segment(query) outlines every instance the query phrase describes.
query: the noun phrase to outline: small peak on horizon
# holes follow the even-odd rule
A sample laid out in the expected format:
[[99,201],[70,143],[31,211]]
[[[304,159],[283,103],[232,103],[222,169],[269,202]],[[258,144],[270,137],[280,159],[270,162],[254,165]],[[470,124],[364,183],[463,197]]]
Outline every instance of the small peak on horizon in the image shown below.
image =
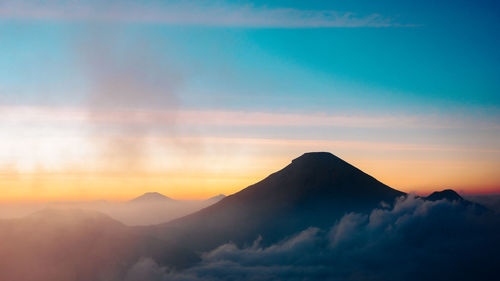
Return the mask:
[[160,196],[164,196],[164,195],[158,192],[147,192],[142,195]]
[[137,202],[156,201],[167,201],[165,200],[171,201],[175,201],[175,200],[162,194],[158,192],[147,192],[129,201],[132,202]]

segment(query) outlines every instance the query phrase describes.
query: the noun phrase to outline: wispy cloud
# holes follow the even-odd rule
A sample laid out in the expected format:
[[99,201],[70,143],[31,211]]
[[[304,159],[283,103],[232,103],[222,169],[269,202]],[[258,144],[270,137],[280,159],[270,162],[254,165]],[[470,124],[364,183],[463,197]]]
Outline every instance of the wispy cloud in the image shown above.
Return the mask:
[[493,130],[500,129],[498,124],[487,120],[481,120],[473,118],[462,118],[458,116],[414,115],[376,115],[370,114],[360,115],[330,114],[318,112],[307,113],[282,112],[284,113],[220,110],[202,110],[188,109],[170,110],[159,110],[147,109],[143,110],[119,109],[93,109],[90,115],[87,110],[77,107],[14,106],[5,106],[0,106],[0,123],[10,122],[34,124],[39,123],[47,124],[52,123],[93,123],[107,125],[119,125],[123,123],[152,126],[156,125],[164,126],[174,120],[185,126],[254,127],[297,127],[364,128],[392,128],[453,129],[468,128],[472,127]]
[[352,12],[341,12],[330,10],[301,10],[293,8],[273,8],[257,6],[250,4],[230,4],[219,1],[215,2],[201,1],[149,1],[145,3],[138,3],[130,0],[120,1],[111,0],[103,1],[84,0],[80,1],[59,1],[53,0],[41,1],[23,0],[19,1],[13,0],[7,0],[0,3],[0,17],[11,19],[59,20],[66,21],[94,21],[117,22],[146,22],[179,25],[194,25],[261,28],[265,27],[282,28],[328,28],[351,27],[377,27],[402,26],[390,18],[377,14],[360,15]]

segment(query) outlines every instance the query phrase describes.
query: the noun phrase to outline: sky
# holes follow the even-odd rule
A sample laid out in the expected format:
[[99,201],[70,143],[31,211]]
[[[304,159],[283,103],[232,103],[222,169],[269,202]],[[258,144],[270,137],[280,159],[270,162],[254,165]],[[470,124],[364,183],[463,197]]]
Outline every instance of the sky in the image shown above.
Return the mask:
[[449,187],[463,193],[483,193],[500,192],[500,55],[500,4],[496,1],[340,1],[63,1],[25,1],[3,0],[0,6],[0,201],[107,200],[126,200],[148,191],[157,191],[177,199],[195,199],[236,192],[286,165],[293,159],[308,151],[329,151],[396,189],[423,194]]

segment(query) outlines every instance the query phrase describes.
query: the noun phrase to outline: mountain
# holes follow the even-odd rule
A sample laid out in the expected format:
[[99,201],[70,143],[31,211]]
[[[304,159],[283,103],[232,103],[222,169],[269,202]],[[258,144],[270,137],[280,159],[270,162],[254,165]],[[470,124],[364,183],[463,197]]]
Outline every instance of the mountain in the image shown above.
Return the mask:
[[217,203],[188,216],[151,228],[154,234],[187,246],[197,251],[206,250],[230,241],[241,245],[250,244],[261,235],[263,244],[275,242],[309,227],[330,227],[347,212],[369,212],[383,201],[390,204],[398,197],[406,194],[393,189],[330,153],[324,152],[305,153],[293,161],[289,165],[259,182],[223,199]]
[[424,197],[425,200],[434,201],[442,200],[455,201],[466,201],[466,200],[462,198],[459,194],[454,191],[450,189],[445,189],[445,190],[433,192],[433,193],[426,197]]
[[477,213],[483,213],[488,212],[491,210],[485,206],[485,205],[467,200],[462,197],[457,193],[453,190],[449,189],[444,189],[446,190],[438,191],[434,192],[428,196],[423,198],[423,199],[431,201],[446,200],[450,201],[451,202],[457,202],[465,206],[469,207],[473,207]]
[[129,202],[136,203],[158,202],[166,202],[168,201],[173,202],[177,200],[175,200],[170,198],[160,193],[156,192],[147,192],[142,195],[135,198],[129,201]]

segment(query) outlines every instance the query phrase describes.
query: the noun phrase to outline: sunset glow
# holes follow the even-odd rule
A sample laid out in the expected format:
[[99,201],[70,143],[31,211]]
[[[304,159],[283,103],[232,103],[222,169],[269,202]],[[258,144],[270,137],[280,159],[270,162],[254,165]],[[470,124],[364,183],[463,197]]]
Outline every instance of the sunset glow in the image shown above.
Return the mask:
[[[178,199],[200,199],[221,193],[231,194],[257,181],[306,151],[328,151],[345,159],[385,183],[400,190],[422,194],[441,188],[452,188],[464,193],[500,193],[500,105],[498,76],[500,61],[496,51],[500,43],[483,25],[495,26],[496,17],[481,16],[482,21],[469,21],[470,28],[464,31],[438,14],[421,10],[406,14],[408,10],[386,5],[387,10],[353,3],[282,4],[256,3],[159,1],[121,5],[114,2],[84,1],[78,4],[72,1],[7,1],[0,6],[0,173],[1,201],[90,200],[125,200],[147,191],[157,191]],[[461,19],[462,9],[449,13]],[[479,13],[485,12],[478,6],[470,8]]]
[[[126,200],[140,193],[153,190],[181,199],[203,199],[219,193],[231,194],[263,178],[271,171],[288,164],[290,158],[299,155],[304,151],[332,151],[387,184],[408,192],[426,193],[439,188],[452,187],[464,193],[499,192],[500,176],[497,172],[500,151],[498,145],[469,136],[465,132],[472,130],[490,134],[498,131],[496,124],[478,120],[433,116],[415,116],[409,117],[328,115],[324,113],[310,114],[191,110],[174,112],[150,111],[131,112],[127,111],[102,111],[90,114],[78,108],[9,106],[2,109],[0,145],[4,148],[0,156],[2,169],[0,185],[3,189],[2,201],[87,200],[105,199],[110,200]],[[172,120],[176,115],[175,135],[163,128],[165,120]],[[438,136],[436,130],[463,133],[460,142],[442,133]],[[307,131],[307,126],[314,128],[308,138],[295,132]],[[122,129],[134,126],[146,127],[147,132]],[[384,130],[386,136],[370,132],[373,130]],[[354,135],[357,130],[368,132],[362,135]],[[418,133],[420,138],[412,138]]]

